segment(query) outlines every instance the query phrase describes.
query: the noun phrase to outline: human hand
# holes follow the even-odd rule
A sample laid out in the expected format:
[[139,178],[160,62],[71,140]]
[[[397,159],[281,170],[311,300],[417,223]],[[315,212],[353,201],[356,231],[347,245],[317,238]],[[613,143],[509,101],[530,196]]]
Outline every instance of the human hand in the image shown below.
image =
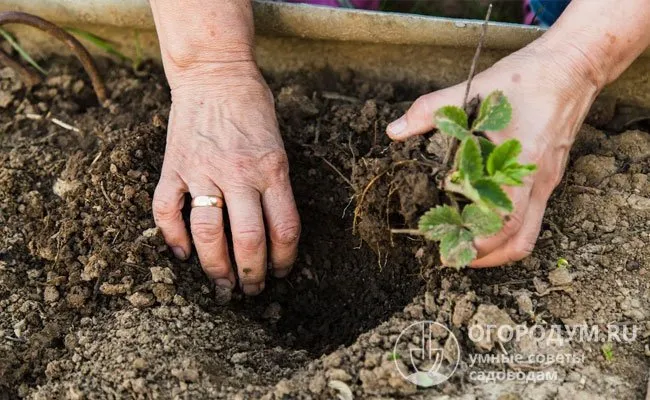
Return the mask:
[[[289,180],[287,158],[278,129],[272,95],[253,61],[242,61],[215,68],[176,75],[170,82],[172,89],[172,105],[169,118],[166,151],[160,179],[153,198],[154,218],[166,241],[178,258],[186,259],[191,253],[190,239],[181,215],[185,193],[190,193],[192,197],[208,195],[223,196],[227,209],[240,285],[246,295],[256,295],[264,289],[267,260],[267,235],[270,260],[274,275],[280,278],[287,275],[295,259],[300,231],[300,223]],[[198,207],[192,209],[190,220],[192,237],[202,266],[206,274],[219,286],[232,289],[236,280],[229,255],[224,226],[224,210],[216,207]]]
[[[497,144],[511,138],[518,139],[522,144],[522,152],[519,159],[522,164],[535,163],[539,169],[536,173],[524,179],[524,186],[503,188],[513,200],[514,210],[500,232],[493,236],[474,240],[479,256],[470,266],[475,267],[497,266],[522,259],[532,252],[539,233],[547,201],[553,190],[561,180],[573,141],[588,111],[604,82],[586,59],[566,53],[552,51],[543,41],[539,41],[503,59],[492,67],[476,76],[472,82],[470,98],[479,95],[483,98],[494,90],[502,90],[512,104],[512,121],[504,131],[484,133]],[[387,133],[393,140],[403,140],[411,136],[424,133],[434,128],[433,113],[442,106],[463,104],[466,82],[455,86],[419,97],[404,116],[387,126]]]

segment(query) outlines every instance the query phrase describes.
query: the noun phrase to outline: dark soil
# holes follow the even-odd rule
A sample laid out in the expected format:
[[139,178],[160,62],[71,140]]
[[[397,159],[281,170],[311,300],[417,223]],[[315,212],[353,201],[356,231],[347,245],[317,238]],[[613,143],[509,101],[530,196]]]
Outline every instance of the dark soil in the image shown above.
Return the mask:
[[[413,227],[421,212],[440,201],[436,187],[443,148],[439,135],[426,135],[401,144],[390,143],[384,133],[386,124],[403,113],[412,98],[433,88],[364,81],[351,73],[339,76],[324,70],[268,77],[276,102],[281,130],[292,167],[291,179],[303,224],[300,253],[293,272],[286,280],[270,279],[263,295],[249,299],[236,292],[229,304],[222,305],[194,257],[185,263],[174,260],[154,226],[150,204],[162,162],[170,98],[161,70],[150,64],[137,74],[102,59],[113,104],[108,110],[99,108],[80,67],[70,59],[51,60],[49,79],[29,93],[7,68],[0,70],[0,355],[0,392],[7,398],[164,398],[333,397],[337,392],[326,383],[340,380],[359,397],[442,394],[487,397],[519,393],[526,398],[620,394],[624,397],[642,397],[650,362],[644,353],[650,334],[650,183],[650,134],[632,130],[611,138],[587,125],[582,130],[567,177],[552,200],[535,254],[514,267],[477,271],[439,271],[435,247],[418,239],[390,235],[390,227]],[[464,355],[476,350],[466,334],[471,318],[507,318],[517,323],[630,323],[640,327],[638,341],[615,347],[615,363],[604,359],[599,344],[572,344],[569,350],[586,355],[584,366],[560,368],[560,380],[540,385],[505,382],[484,393],[481,383],[466,382],[467,366],[443,386],[422,393],[400,378],[388,359],[397,334],[411,322],[428,318],[446,323],[459,339]],[[556,288],[555,261],[562,256],[571,263],[569,282]],[[591,116],[603,126],[612,121],[601,112]],[[73,126],[73,131],[60,126],[57,120]]]

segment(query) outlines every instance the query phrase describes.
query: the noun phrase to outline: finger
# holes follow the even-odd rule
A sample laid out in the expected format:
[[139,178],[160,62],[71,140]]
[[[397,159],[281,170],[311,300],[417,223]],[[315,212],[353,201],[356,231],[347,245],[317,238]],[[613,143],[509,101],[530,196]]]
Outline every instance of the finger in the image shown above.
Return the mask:
[[403,116],[389,124],[386,131],[389,137],[394,140],[404,140],[409,137],[427,132],[431,130],[435,127],[433,116],[436,110],[446,105],[453,104],[461,104],[464,93],[460,88],[460,85],[448,88],[421,96],[413,103],[409,109]]
[[177,258],[184,260],[188,258],[191,252],[191,246],[190,241],[181,212],[184,202],[184,196],[187,191],[187,187],[178,175],[170,175],[162,174],[153,196],[152,205],[154,219],[157,227],[159,227],[167,244],[168,244]]
[[[204,271],[218,286],[226,288],[233,288],[235,284],[235,278],[228,252],[227,240],[224,229],[223,209],[216,207],[196,207],[191,210],[190,222],[192,235],[201,265]],[[193,197],[205,195],[213,195],[222,196],[221,192],[213,183],[206,183],[198,186],[191,185],[191,193]]]
[[525,217],[526,217],[529,204],[532,185],[532,183],[521,187],[503,187],[506,194],[513,200],[514,211],[508,215],[507,220],[504,224],[503,228],[496,234],[492,236],[481,238],[477,238],[474,242],[479,258],[489,254],[498,248],[503,246],[508,242],[510,238],[516,235],[522,227]]
[[504,246],[494,251],[487,255],[472,262],[471,267],[475,268],[490,267],[502,265],[523,259],[532,253],[539,234],[547,202],[551,192],[537,190],[534,188],[532,192],[531,200],[523,222],[522,228],[512,237],[508,241]]
[[257,295],[263,290],[266,271],[266,239],[260,197],[259,192],[251,188],[247,188],[225,193],[237,269],[240,283],[245,294],[250,295]]
[[288,274],[296,258],[299,238],[301,229],[300,220],[290,184],[287,178],[286,182],[273,186],[264,191],[262,198],[262,204],[270,241],[270,255],[273,272],[276,277],[283,277]]

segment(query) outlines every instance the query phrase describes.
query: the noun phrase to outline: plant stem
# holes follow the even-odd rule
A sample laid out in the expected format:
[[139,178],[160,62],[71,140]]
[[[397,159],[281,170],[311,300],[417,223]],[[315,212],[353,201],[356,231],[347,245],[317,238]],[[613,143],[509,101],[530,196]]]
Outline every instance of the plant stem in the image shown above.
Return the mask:
[[463,109],[466,109],[472,80],[474,76],[479,57],[483,46],[484,45],[488,24],[492,10],[492,3],[490,3],[488,7],[484,21],[476,50],[471,64],[469,73],[464,97],[463,102]]
[[[492,10],[492,3],[490,3],[487,10],[476,50],[471,64],[462,105],[463,110],[467,111],[467,103],[472,82],[476,69],[476,68],[481,51],[484,44],[488,25]],[[449,141],[446,153],[443,162],[444,165],[449,165],[449,163],[458,146],[458,140],[452,136]]]
[[89,53],[79,41],[63,29],[52,23],[39,17],[26,13],[9,11],[0,13],[0,25],[11,23],[16,23],[31,26],[47,33],[64,43],[81,62],[86,72],[89,76],[97,97],[101,105],[105,106],[107,102],[107,91],[100,74],[92,58]]

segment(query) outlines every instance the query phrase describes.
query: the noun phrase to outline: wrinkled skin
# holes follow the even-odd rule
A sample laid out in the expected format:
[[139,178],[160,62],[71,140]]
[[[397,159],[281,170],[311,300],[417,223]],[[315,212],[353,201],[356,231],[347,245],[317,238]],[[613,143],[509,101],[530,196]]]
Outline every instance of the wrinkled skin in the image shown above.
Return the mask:
[[[255,295],[263,290],[267,266],[267,253],[275,276],[281,277],[287,274],[296,256],[300,227],[300,222],[288,176],[288,163],[276,120],[273,97],[254,64],[245,62],[236,68],[237,73],[232,80],[223,80],[223,71],[217,84],[194,84],[192,80],[180,80],[172,90],[172,105],[169,121],[166,153],[160,179],[153,200],[154,219],[177,258],[186,259],[191,253],[190,239],[180,213],[186,192],[194,197],[202,195],[222,195],[226,203],[240,285],[246,294]],[[233,288],[236,281],[229,254],[224,225],[224,210],[214,207],[192,209],[190,221],[192,237],[203,269],[220,287]]]

